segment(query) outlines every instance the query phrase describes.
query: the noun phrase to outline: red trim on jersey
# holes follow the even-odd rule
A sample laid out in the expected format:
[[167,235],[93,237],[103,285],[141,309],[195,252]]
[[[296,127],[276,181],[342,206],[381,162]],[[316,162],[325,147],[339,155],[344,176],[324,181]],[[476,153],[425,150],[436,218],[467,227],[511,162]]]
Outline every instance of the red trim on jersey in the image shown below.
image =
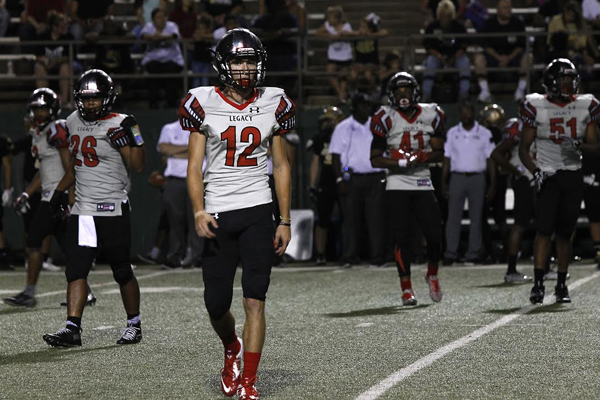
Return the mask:
[[561,107],[564,107],[576,100],[576,95],[571,95],[571,101],[563,103],[557,99],[553,99],[548,97],[547,95],[544,95],[547,101],[548,101],[552,103]]
[[107,120],[118,116],[120,114],[116,113],[110,113],[104,117],[97,119],[100,120]]
[[411,118],[407,118],[401,111],[396,109],[396,110],[402,118],[406,120],[409,123],[414,123],[419,115],[421,114],[422,110],[422,108],[418,105],[416,105],[417,111],[413,117]]
[[229,104],[240,111],[245,109],[250,104],[255,101],[258,96],[258,92],[255,88],[254,91],[253,96],[247,101],[245,103],[241,104],[236,103],[226,97],[222,92],[219,87],[215,87],[215,90],[225,102]]

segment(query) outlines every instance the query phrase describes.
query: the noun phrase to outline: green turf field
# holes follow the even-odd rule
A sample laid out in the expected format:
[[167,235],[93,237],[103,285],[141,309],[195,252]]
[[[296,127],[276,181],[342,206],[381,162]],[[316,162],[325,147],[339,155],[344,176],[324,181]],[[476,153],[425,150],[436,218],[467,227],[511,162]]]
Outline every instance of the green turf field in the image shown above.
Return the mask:
[[[528,302],[529,285],[503,285],[504,266],[474,267],[441,268],[440,279],[445,299],[434,305],[428,296],[423,267],[414,267],[413,283],[419,306],[402,308],[396,268],[369,269],[359,266],[345,271],[334,267],[290,267],[274,270],[267,305],[267,338],[259,373],[258,387],[264,399],[600,399],[600,275],[589,262],[573,265],[569,282],[573,304],[554,305],[553,282],[546,283],[546,305],[533,307]],[[197,270],[162,271],[156,266],[140,266],[136,271],[142,291],[143,342],[125,347],[116,345],[125,317],[118,291],[108,267],[101,266],[89,276],[99,302],[84,311],[81,349],[52,349],[43,342],[42,334],[53,332],[64,325],[66,311],[58,303],[66,297],[64,274],[43,272],[37,290],[38,305],[32,309],[14,309],[0,302],[0,399],[64,398],[73,399],[133,398],[138,399],[225,399],[219,387],[219,372],[222,365],[222,346],[211,328],[203,306],[201,272]],[[0,297],[22,291],[25,276],[22,267],[16,272],[0,273]],[[240,276],[237,272],[233,311],[241,331],[242,317]],[[521,267],[521,271],[531,273],[531,265]]]

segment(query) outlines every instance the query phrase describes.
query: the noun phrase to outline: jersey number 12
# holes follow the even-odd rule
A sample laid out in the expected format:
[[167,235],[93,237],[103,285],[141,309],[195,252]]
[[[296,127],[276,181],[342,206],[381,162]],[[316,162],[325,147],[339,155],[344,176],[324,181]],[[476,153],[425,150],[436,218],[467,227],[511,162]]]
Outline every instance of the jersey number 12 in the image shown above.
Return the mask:
[[[253,152],[261,143],[261,135],[259,130],[255,127],[250,126],[244,128],[241,132],[240,141],[246,143],[250,143],[237,158],[237,166],[242,167],[257,166],[257,159],[249,157]],[[226,142],[226,148],[227,148],[225,164],[227,166],[235,167],[236,145],[236,126],[231,126],[221,133],[221,140]]]

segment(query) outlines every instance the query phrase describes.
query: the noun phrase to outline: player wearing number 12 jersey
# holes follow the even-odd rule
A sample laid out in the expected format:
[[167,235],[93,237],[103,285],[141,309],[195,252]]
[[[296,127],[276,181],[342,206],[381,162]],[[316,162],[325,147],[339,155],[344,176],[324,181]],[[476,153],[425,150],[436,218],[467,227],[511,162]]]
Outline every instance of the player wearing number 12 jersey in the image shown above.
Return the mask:
[[[217,43],[213,65],[219,75],[222,87],[201,87],[190,90],[180,106],[180,121],[183,129],[190,131],[188,174],[188,189],[193,207],[197,234],[206,238],[203,260],[204,299],[212,325],[225,347],[225,365],[221,372],[221,388],[225,395],[232,396],[237,392],[239,399],[259,399],[256,387],[257,370],[265,338],[265,300],[269,284],[274,248],[277,254],[282,255],[291,239],[290,226],[290,170],[286,156],[284,137],[295,125],[295,105],[280,88],[260,87],[264,81],[266,53],[259,39],[250,31],[243,29],[232,29]],[[242,270],[243,304],[246,316],[243,332],[243,342],[236,335],[234,318],[230,310],[236,269],[241,262]],[[281,217],[281,222],[274,233],[271,192],[268,183],[267,148],[271,147],[275,185]],[[205,174],[201,173],[205,153],[208,160]],[[244,366],[241,374],[242,353]]]
[[42,337],[50,345],[56,347],[81,346],[81,319],[87,295],[86,282],[99,246],[103,247],[115,280],[119,285],[124,307],[127,314],[127,327],[116,344],[131,344],[139,342],[142,338],[140,315],[140,293],[138,283],[132,271],[130,260],[131,231],[127,193],[128,181],[128,168],[140,173],[145,166],[144,144],[136,122],[132,116],[111,112],[116,96],[113,80],[102,70],[90,70],[82,74],[75,86],[74,95],[78,110],[67,117],[66,126],[70,134],[71,163],[57,187],[50,202],[55,214],[64,214],[59,201],[66,189],[75,184],[75,200],[67,226],[67,264],[65,273],[68,282],[67,297],[67,320],[66,327],[53,334],[47,334]]
[[390,79],[387,88],[387,92],[390,105],[381,107],[371,119],[371,128],[373,135],[371,150],[371,160],[373,167],[388,168],[387,195],[392,212],[392,222],[395,238],[395,257],[401,284],[403,305],[416,305],[417,302],[412,289],[410,266],[412,261],[410,224],[412,216],[416,216],[427,242],[427,252],[428,266],[426,277],[431,299],[436,302],[442,301],[442,294],[437,276],[441,251],[442,227],[440,210],[434,194],[428,163],[441,161],[443,157],[443,143],[442,134],[444,114],[440,107],[433,103],[419,103],[420,89],[416,79],[406,72],[399,72]]
[[[566,280],[571,250],[571,237],[577,222],[584,189],[582,166],[582,151],[591,157],[598,150],[597,123],[600,118],[600,104],[594,96],[589,94],[578,95],[580,77],[575,67],[568,59],[555,59],[546,67],[543,78],[543,85],[546,91],[546,95],[534,93],[527,96],[520,109],[520,116],[524,124],[519,151],[519,156],[524,165],[533,175],[532,183],[537,192],[537,210],[538,228],[534,248],[534,286],[531,291],[530,300],[533,304],[539,304],[543,302],[545,291],[543,284],[544,269],[551,237],[555,233],[558,264],[558,276],[555,294],[557,303],[566,303],[571,301],[566,284]],[[537,163],[534,163],[530,153],[530,148],[534,141],[537,149]]]

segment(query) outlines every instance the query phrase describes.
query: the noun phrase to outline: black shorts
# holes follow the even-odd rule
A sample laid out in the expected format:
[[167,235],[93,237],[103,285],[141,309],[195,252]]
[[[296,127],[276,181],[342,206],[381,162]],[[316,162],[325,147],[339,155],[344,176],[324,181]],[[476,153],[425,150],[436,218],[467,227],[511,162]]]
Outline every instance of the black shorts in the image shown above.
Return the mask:
[[128,204],[122,204],[122,216],[93,216],[94,221],[98,247],[79,246],[79,215],[73,215],[69,218],[67,230],[67,259],[66,274],[68,282],[78,279],[86,279],[100,248],[102,249],[110,266],[113,271],[126,267],[131,269],[130,253],[131,247],[131,231],[129,209]]
[[[258,206],[216,214],[216,218],[219,228],[215,230],[216,237],[205,241],[203,257],[203,265],[202,269],[205,288],[205,299],[207,303],[226,295],[231,298],[233,284],[237,266],[241,263],[242,267],[242,287],[244,297],[265,301],[270,281],[270,276],[274,254],[274,227],[272,211],[273,207],[272,202]],[[221,302],[228,299],[220,299]]]
[[585,211],[587,216],[590,223],[595,223],[600,222],[600,186],[585,185],[584,193]]
[[41,202],[41,192],[38,191],[31,195],[28,200],[30,207],[30,211],[27,213],[22,215],[23,220],[24,224],[24,229],[26,233],[28,232],[36,210]]
[[515,178],[513,175],[512,182],[512,187],[514,194],[514,202],[513,213],[515,224],[524,227],[528,226],[534,216],[534,188],[531,187],[528,177],[522,176]]
[[30,249],[41,249],[43,240],[49,235],[54,234],[64,252],[65,241],[64,243],[67,227],[67,219],[58,220],[54,215],[50,203],[46,201],[42,201],[37,208],[31,221],[31,225],[26,237],[26,247]]
[[584,190],[583,175],[582,170],[571,171],[563,170],[559,170],[556,174],[546,179],[537,197],[536,207],[538,224],[538,232],[547,235],[551,235],[554,233],[559,236],[563,237],[570,237],[576,226],[579,215]]
[[318,221],[317,222],[318,227],[323,228],[327,228],[331,220],[333,210],[338,199],[337,186],[321,186],[320,189],[321,190],[318,197],[316,206],[317,216]]

